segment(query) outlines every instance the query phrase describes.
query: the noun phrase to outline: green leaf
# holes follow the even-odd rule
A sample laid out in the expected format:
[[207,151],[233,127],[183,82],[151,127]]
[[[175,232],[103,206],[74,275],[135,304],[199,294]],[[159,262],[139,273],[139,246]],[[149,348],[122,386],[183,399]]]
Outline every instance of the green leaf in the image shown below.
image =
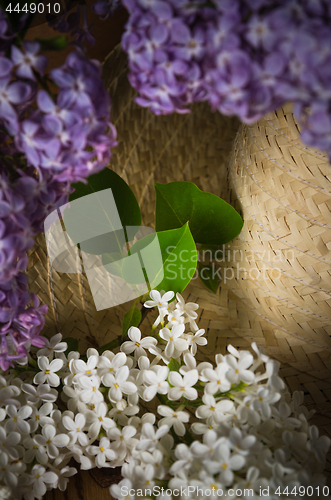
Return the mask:
[[221,249],[220,249],[218,245],[208,245],[204,244],[199,247],[199,252],[202,256],[203,258],[202,260],[204,261],[206,256],[208,257],[210,261],[221,258],[223,257],[223,253]]
[[188,224],[186,224],[179,229],[175,229],[151,234],[140,240],[133,245],[131,249],[131,256],[125,258],[123,264],[122,275],[126,282],[130,284],[139,284],[149,282],[150,289],[163,290],[170,290],[181,293],[185,288],[192,278],[195,272],[197,263],[197,250]]
[[155,184],[156,197],[155,224],[156,231],[162,231],[177,228],[188,222],[194,239],[198,243],[210,245],[221,245],[227,243],[239,234],[243,225],[243,220],[233,207],[220,198],[210,193],[202,192],[195,184],[182,181],[179,181],[166,184]]
[[[69,197],[69,202],[74,202],[70,208],[66,208],[63,213],[63,219],[67,233],[76,245],[80,244],[81,251],[96,255],[116,253],[122,253],[124,245],[133,239],[141,224],[141,214],[138,203],[131,189],[122,178],[113,171],[107,168],[89,177],[86,184],[81,182],[74,184],[75,190]],[[111,191],[104,191],[110,189]]]
[[179,372],[179,370],[181,366],[179,362],[175,359],[172,358],[168,364],[169,371],[175,371]]
[[138,327],[142,318],[141,311],[134,305],[124,316],[122,327],[122,339],[126,336],[129,329],[132,326]]
[[65,355],[67,355],[72,351],[78,351],[79,349],[79,342],[77,339],[70,337],[62,339],[62,342],[66,342],[68,346],[66,352],[65,350]]
[[216,272],[214,272],[214,269],[212,265],[206,265],[199,262],[198,265],[198,271],[199,277],[205,286],[215,294],[217,293],[219,284],[219,279]]
[[62,35],[51,37],[49,38],[37,39],[41,47],[41,50],[50,51],[57,51],[64,50],[67,46],[67,40],[66,36]]

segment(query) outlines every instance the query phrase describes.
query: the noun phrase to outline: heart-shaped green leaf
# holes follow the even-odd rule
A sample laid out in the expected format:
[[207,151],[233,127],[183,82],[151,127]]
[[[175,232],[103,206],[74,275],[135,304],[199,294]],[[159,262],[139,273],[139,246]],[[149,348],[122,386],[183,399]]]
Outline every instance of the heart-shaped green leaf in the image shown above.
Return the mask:
[[155,224],[156,231],[162,231],[181,227],[188,221],[195,242],[210,245],[222,245],[230,241],[240,233],[243,225],[243,220],[233,207],[220,198],[210,193],[202,192],[194,183],[180,181],[164,184],[155,184],[156,197]]
[[[163,290],[170,290],[181,293],[185,288],[192,278],[195,272],[197,263],[197,250],[188,224],[186,224],[180,228],[148,235],[133,245],[130,251],[132,254],[124,259],[122,270],[122,275],[126,282],[132,284],[142,284],[142,276],[144,276],[145,282],[149,283],[150,289]],[[137,255],[141,264],[137,267]]]
[[137,201],[131,189],[120,176],[111,170],[106,168],[100,172],[89,177],[87,184],[81,182],[74,184],[75,190],[69,197],[71,205],[63,211],[63,219],[67,233],[75,244],[79,244],[82,251],[90,254],[99,255],[106,253],[122,253],[124,245],[134,237],[141,224],[141,212]]
[[124,316],[123,322],[122,325],[122,339],[126,336],[129,329],[132,326],[138,327],[142,318],[141,311],[134,305]]

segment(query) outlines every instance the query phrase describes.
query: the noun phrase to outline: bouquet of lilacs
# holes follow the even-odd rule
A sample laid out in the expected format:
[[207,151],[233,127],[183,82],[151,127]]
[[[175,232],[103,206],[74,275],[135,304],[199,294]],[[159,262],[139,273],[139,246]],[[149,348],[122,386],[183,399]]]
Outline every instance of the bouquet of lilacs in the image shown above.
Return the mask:
[[19,30],[26,29],[27,17],[22,16],[16,33],[12,28],[8,18],[0,8],[0,139],[1,145],[0,164],[0,365],[5,371],[14,361],[24,363],[31,344],[40,348],[45,342],[39,335],[44,324],[43,316],[47,310],[46,306],[39,307],[39,301],[34,294],[29,293],[25,271],[28,261],[26,252],[33,246],[36,233],[44,231],[44,221],[48,214],[68,202],[68,196],[73,190],[71,183],[84,180],[88,176],[104,168],[111,155],[111,149],[115,144],[116,132],[110,121],[110,99],[101,79],[101,64],[87,57],[81,46],[75,45],[62,66],[52,70],[49,74],[45,72],[48,60],[42,49],[65,47],[65,38],[59,37],[45,41],[23,41]]
[[188,105],[200,101],[208,101],[213,109],[227,115],[237,115],[244,123],[251,123],[288,101],[294,101],[294,111],[302,126],[302,139],[306,144],[327,151],[331,158],[331,91],[329,73],[331,58],[331,3],[327,0],[290,0],[283,2],[272,0],[214,0],[208,1],[190,0],[122,0],[130,15],[122,41],[122,46],[128,55],[130,71],[129,78],[132,85],[139,93],[136,102],[157,114],[180,113],[189,112]]
[[[69,352],[59,333],[34,357],[30,353],[28,366],[9,370],[1,375],[0,443],[1,449],[0,462],[1,498],[40,499],[49,488],[65,489],[69,478],[78,471],[69,463],[72,458],[84,469],[122,466],[123,481],[110,487],[111,496],[120,499],[125,498],[187,495],[192,498],[209,496],[215,490],[218,495],[242,491],[252,490],[251,498],[279,498],[286,490],[295,499],[294,489],[304,498],[309,486],[325,496],[325,480],[321,474],[330,442],[329,437],[320,437],[317,428],[308,424],[310,414],[302,404],[303,395],[297,392],[290,396],[278,374],[279,363],[270,359],[252,343],[254,355],[247,351],[238,351],[230,345],[226,355],[216,354],[215,364],[208,362],[196,363],[197,347],[207,343],[202,329],[196,324],[198,304],[185,302],[181,295],[168,292],[163,294],[154,290],[145,304],[147,308],[158,307],[159,314],[149,335],[143,337],[139,328],[132,326],[128,332],[129,340],[123,342],[118,352],[88,349],[86,357],[74,351]],[[156,397],[160,403],[154,412],[143,410]]]

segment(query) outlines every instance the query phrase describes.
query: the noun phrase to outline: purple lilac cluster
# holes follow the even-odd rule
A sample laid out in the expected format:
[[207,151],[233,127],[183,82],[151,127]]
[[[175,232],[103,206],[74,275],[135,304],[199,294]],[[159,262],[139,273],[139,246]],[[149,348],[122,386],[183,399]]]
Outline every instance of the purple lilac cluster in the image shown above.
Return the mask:
[[62,182],[77,182],[83,180],[88,176],[104,168],[111,156],[111,148],[116,145],[116,130],[109,120],[110,114],[110,99],[101,79],[101,65],[98,61],[90,60],[81,50],[77,49],[68,55],[64,65],[51,71],[50,75],[52,80],[57,86],[59,90],[57,96],[52,96],[45,90],[39,90],[37,97],[37,109],[26,118],[21,120],[19,129],[15,139],[17,149],[26,155],[28,162],[41,172],[46,171],[52,174],[53,179]]
[[157,114],[189,112],[189,105],[197,101],[209,101],[213,109],[227,115],[237,115],[244,123],[251,123],[288,101],[293,101],[295,113],[303,127],[302,138],[309,145],[325,150],[331,155],[331,3],[327,0],[290,0],[283,2],[272,0],[122,0],[130,15],[121,43],[129,58],[130,82],[139,93],[136,102]]
[[[68,196],[72,189],[70,184],[84,179],[89,175],[103,169],[111,154],[110,148],[115,145],[116,131],[109,121],[110,111],[110,99],[101,81],[101,66],[98,62],[89,60],[78,47],[68,56],[63,66],[52,71],[50,76],[43,77],[48,58],[40,54],[40,45],[36,42],[25,42],[19,47],[13,44],[13,36],[7,21],[0,9],[0,141],[1,145],[0,160],[0,366],[4,371],[15,361],[24,362],[31,344],[41,348],[45,341],[39,334],[43,327],[47,306],[40,306],[38,298],[28,290],[27,276],[24,274],[28,261],[26,252],[33,246],[35,233],[44,231],[43,223],[48,214],[68,201]],[[41,83],[45,89],[38,90]]]

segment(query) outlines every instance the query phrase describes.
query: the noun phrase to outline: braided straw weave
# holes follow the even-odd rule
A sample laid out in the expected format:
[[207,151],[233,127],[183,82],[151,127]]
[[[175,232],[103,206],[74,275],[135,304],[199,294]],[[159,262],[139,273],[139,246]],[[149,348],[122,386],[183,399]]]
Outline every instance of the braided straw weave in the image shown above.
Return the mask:
[[[323,432],[330,433],[331,412],[329,402],[331,398],[330,368],[331,364],[328,319],[330,315],[328,277],[328,247],[331,243],[331,231],[326,227],[331,201],[326,189],[329,181],[323,177],[321,166],[327,167],[325,157],[319,153],[314,157],[299,143],[297,129],[290,110],[284,115],[280,112],[250,128],[242,126],[236,140],[231,171],[235,188],[229,191],[228,166],[232,145],[239,127],[238,121],[210,111],[209,105],[203,103],[193,106],[192,113],[181,115],[157,116],[134,103],[135,92],[127,81],[127,60],[118,46],[104,61],[104,81],[113,101],[111,118],[118,132],[118,146],[114,149],[110,167],[128,183],[136,195],[143,214],[143,226],[153,226],[155,197],[154,182],[164,183],[179,180],[195,182],[201,190],[213,193],[231,202],[244,215],[244,232],[229,246],[231,256],[236,249],[252,247],[256,253],[261,248],[282,250],[298,246],[303,249],[291,267],[285,257],[275,265],[282,275],[261,282],[257,279],[233,279],[223,282],[217,295],[212,294],[197,279],[192,281],[184,292],[184,298],[200,304],[199,326],[206,329],[209,345],[200,352],[200,359],[214,359],[215,352],[224,352],[229,343],[239,348],[248,348],[253,340],[266,349],[268,354],[282,361],[282,375],[292,390],[303,390],[306,395],[306,404],[317,409],[316,421]],[[96,312],[86,275],[59,273],[49,267],[44,237],[40,235],[30,255],[29,275],[31,288],[49,308],[45,330],[46,336],[61,331],[64,336],[79,337],[81,350],[93,345],[102,345],[121,335],[121,320],[131,304]],[[233,270],[237,264],[231,260],[220,264],[224,273],[226,266]],[[277,151],[277,162],[284,167],[271,164],[267,157]],[[152,311],[143,323],[147,330],[154,319]],[[302,163],[307,164],[305,174],[308,179],[300,180]],[[256,267],[255,256],[248,262]],[[298,159],[297,163],[291,161],[291,155]],[[249,173],[243,158],[253,173]],[[316,157],[321,165],[314,163]],[[290,135],[293,128],[296,135]]]

